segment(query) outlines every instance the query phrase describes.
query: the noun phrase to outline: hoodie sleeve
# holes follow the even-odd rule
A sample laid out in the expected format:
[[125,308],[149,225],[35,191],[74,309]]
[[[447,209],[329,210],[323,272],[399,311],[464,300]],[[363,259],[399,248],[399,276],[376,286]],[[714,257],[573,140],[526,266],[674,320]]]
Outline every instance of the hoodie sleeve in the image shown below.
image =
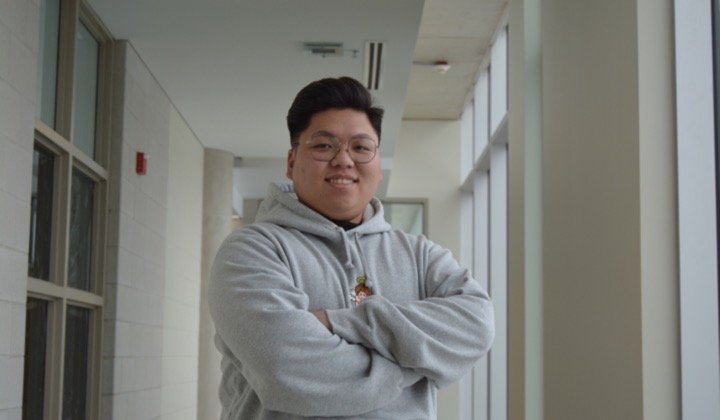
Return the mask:
[[[353,308],[326,311],[334,333],[353,343],[357,343],[374,350],[404,367],[412,369],[433,381],[440,387],[460,379],[477,360],[488,351],[494,339],[494,315],[492,303],[486,291],[472,278],[467,270],[460,268],[447,249],[427,241],[428,246],[421,259],[425,261],[424,272],[427,295],[426,299],[395,304],[381,295],[370,296]],[[392,279],[396,281],[414,281],[414,279]]]
[[350,416],[368,412],[386,405],[400,396],[404,389],[423,378],[417,372],[400,366],[374,350],[356,344],[352,344],[329,332],[308,310],[308,297],[294,285],[291,274],[282,260],[278,245],[271,237],[252,230],[241,233],[231,235],[219,249],[211,273],[208,294],[210,312],[215,324],[217,336],[240,366],[241,372],[257,395],[265,409],[290,413],[303,416]]

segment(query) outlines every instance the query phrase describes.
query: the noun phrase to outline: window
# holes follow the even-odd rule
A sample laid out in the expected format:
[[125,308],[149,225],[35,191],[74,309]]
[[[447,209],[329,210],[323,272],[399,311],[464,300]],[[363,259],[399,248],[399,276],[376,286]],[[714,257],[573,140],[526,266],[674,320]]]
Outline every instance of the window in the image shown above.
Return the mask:
[[463,256],[463,264],[472,268],[474,276],[489,292],[495,307],[496,335],[493,347],[486,358],[482,360],[474,367],[470,380],[471,391],[467,397],[470,401],[465,408],[469,419],[507,419],[507,258],[507,167],[508,163],[507,76],[507,25],[503,24],[497,33],[491,49],[489,64],[481,74],[474,88],[473,101],[466,107],[462,122],[463,155],[473,158],[463,166],[463,225],[473,227],[465,233],[462,243],[472,251]]
[[428,230],[427,199],[397,198],[387,198],[382,200],[384,212],[384,216],[387,222],[396,228],[408,233],[420,235],[427,235]]
[[718,294],[718,253],[716,181],[716,112],[717,95],[713,88],[713,10],[717,13],[718,1],[707,2],[675,2],[675,67],[676,89],[679,265],[681,383],[682,418],[720,418],[720,330]]
[[28,286],[23,407],[23,419],[61,418],[66,419],[99,419],[100,340],[102,324],[106,197],[108,179],[107,157],[109,62],[111,39],[83,0],[41,0],[35,133],[28,268]]

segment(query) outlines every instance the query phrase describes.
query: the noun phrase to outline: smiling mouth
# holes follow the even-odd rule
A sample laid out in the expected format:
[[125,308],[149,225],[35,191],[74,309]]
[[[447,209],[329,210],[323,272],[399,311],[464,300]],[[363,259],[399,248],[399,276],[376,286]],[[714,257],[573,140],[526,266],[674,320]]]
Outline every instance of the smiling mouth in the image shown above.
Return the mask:
[[327,180],[330,184],[343,185],[347,185],[355,183],[356,181],[352,179],[342,178],[332,178]]

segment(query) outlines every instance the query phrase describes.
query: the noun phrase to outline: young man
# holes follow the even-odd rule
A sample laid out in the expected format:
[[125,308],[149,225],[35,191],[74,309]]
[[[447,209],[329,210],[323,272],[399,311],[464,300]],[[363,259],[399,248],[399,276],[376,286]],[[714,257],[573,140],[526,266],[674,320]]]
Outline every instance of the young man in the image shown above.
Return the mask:
[[494,336],[492,304],[487,294],[452,257],[449,251],[424,238],[393,230],[384,219],[382,205],[374,196],[381,179],[379,148],[383,110],[373,106],[369,91],[352,78],[327,79],[311,83],[299,92],[287,115],[291,144],[287,159],[287,175],[293,185],[271,185],[254,223],[232,233],[221,246],[212,271],[209,292],[210,310],[216,326],[216,344],[223,356],[220,395],[224,419],[298,419],[308,417],[375,419],[435,419],[437,388],[460,379],[489,348]]

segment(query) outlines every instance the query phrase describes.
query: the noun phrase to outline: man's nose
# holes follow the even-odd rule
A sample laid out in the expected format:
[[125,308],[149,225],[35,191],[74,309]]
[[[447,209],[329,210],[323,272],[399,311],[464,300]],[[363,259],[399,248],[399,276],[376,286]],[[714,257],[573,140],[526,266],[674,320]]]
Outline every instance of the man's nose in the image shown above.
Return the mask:
[[340,144],[336,153],[332,161],[340,165],[346,165],[351,166],[355,163],[350,154],[350,148],[349,144]]

